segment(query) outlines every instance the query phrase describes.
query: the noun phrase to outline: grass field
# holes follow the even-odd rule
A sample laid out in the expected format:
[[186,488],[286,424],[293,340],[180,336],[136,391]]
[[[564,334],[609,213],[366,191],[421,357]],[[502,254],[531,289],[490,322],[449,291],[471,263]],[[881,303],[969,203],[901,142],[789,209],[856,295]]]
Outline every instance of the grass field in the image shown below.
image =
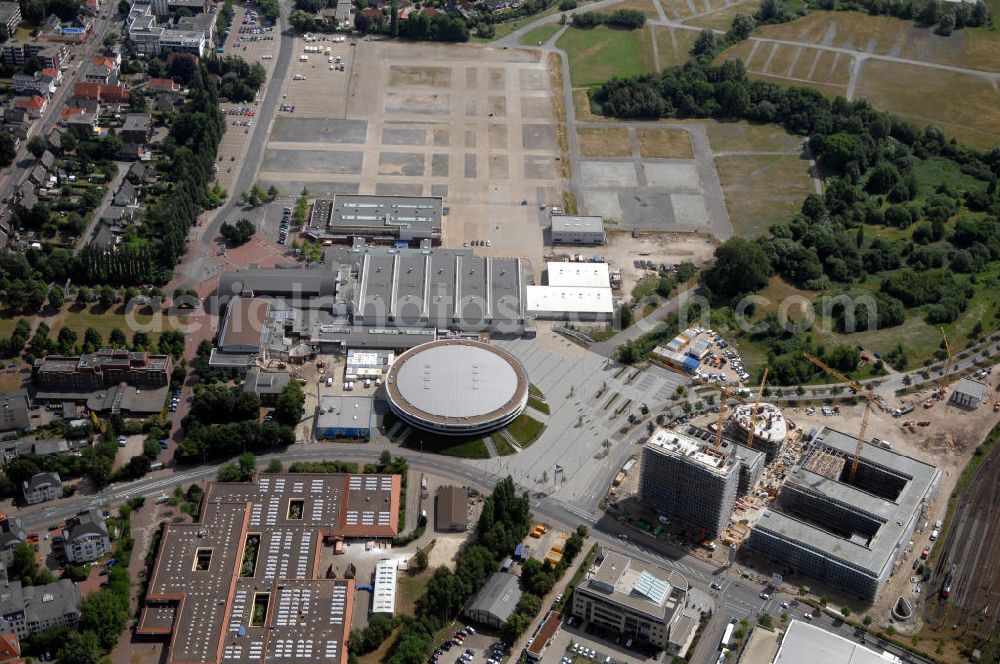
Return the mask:
[[697,37],[697,33],[691,30],[679,29],[658,25],[653,28],[658,50],[661,69],[682,65],[690,59],[690,51]]
[[464,458],[477,459],[484,459],[489,458],[489,453],[485,443],[481,437],[465,438],[457,438],[439,437],[429,433],[412,430],[402,446],[412,449]]
[[528,447],[540,436],[545,427],[542,423],[527,415],[522,414],[507,427],[507,431],[511,434],[521,447]]
[[808,162],[796,156],[756,156],[720,157],[715,160],[730,216],[736,234],[746,238],[762,236],[773,223],[786,219],[799,210],[806,195],[814,192],[814,186],[808,172]]
[[[870,52],[989,71],[1000,71],[1000,62],[996,57],[1000,33],[987,27],[957,30],[947,37],[934,34],[932,29],[918,28],[911,22],[884,16],[880,17],[854,12],[815,11],[793,22],[777,25],[764,26],[756,33],[764,37],[839,47]],[[1000,10],[1000,3],[995,2],[994,17]]]
[[[721,30],[725,31],[729,29],[733,20],[737,14],[743,13],[752,15],[756,12],[760,4],[760,0],[746,0],[748,1],[732,5],[720,11],[690,19],[686,23],[691,25]],[[682,0],[674,0],[674,5],[685,4]],[[683,10],[687,11],[686,6]]]
[[599,10],[603,12],[615,11],[621,9],[629,9],[641,11],[648,18],[655,19],[659,18],[659,15],[652,1],[653,0],[625,0],[605,10]]
[[693,159],[693,152],[688,131],[674,129],[637,129],[637,139],[641,157],[656,158]]
[[[118,313],[118,308],[105,312],[99,305],[95,304],[79,311],[75,308],[65,309],[56,316],[50,325],[53,338],[60,327],[68,327],[76,332],[81,341],[87,328],[92,327],[98,331],[106,341],[112,329],[118,328],[124,331],[127,339],[131,342],[132,336],[134,332],[132,328],[138,326],[148,331],[151,343],[156,344],[162,331],[170,327],[162,327],[156,323],[152,314],[146,313],[134,313],[128,314]],[[165,316],[159,319],[163,326],[169,325],[169,320]],[[178,324],[177,329],[182,329]]]
[[1000,141],[1000,93],[987,81],[977,76],[939,70],[930,75],[927,69],[918,66],[870,60],[864,67],[857,91],[858,97],[867,97],[876,108],[894,113],[922,127],[930,123],[938,124],[950,135],[975,147],[987,149]]
[[555,35],[562,26],[556,23],[540,25],[522,36],[520,42],[525,45],[534,46],[545,43]]
[[788,133],[776,124],[752,124],[745,121],[733,122],[723,122],[712,120],[704,120],[712,150],[716,152],[741,151],[799,152],[805,138]]
[[576,130],[581,155],[585,157],[627,157],[632,155],[632,148],[627,128],[581,127]]
[[550,82],[550,89],[556,92],[552,96],[553,109],[556,122],[556,138],[562,156],[560,160],[560,169],[562,176],[567,179],[572,179],[572,168],[569,156],[569,148],[566,123],[567,113],[562,92],[564,88],[563,79],[562,57],[556,53],[549,53],[546,61]]
[[572,87],[585,87],[599,84],[614,77],[628,77],[651,72],[655,70],[650,29],[629,30],[616,30],[601,26],[586,30],[570,28],[556,42],[559,47],[565,50],[569,58],[570,75]]

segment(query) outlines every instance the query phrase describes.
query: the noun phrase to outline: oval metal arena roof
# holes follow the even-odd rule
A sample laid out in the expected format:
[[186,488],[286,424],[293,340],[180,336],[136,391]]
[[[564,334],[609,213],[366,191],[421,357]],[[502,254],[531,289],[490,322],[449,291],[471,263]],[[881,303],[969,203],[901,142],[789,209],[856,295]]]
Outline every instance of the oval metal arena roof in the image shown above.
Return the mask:
[[400,403],[406,410],[426,419],[450,421],[474,420],[495,414],[520,402],[527,388],[527,376],[517,360],[504,351],[483,343],[464,340],[441,340],[422,345],[404,353],[393,364],[387,386]]

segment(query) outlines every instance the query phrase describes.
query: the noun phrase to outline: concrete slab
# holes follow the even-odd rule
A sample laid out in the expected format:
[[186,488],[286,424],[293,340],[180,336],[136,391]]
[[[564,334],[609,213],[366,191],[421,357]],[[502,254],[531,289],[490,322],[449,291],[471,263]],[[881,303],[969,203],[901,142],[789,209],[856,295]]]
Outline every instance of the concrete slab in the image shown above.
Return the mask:
[[522,145],[525,149],[532,150],[554,150],[556,147],[555,130],[552,125],[544,124],[524,124],[522,127]]
[[300,150],[280,149],[266,149],[261,167],[262,171],[298,173],[351,174],[359,175],[362,169],[363,153],[358,151]]
[[375,185],[374,194],[388,196],[392,195],[399,196],[424,196],[424,186],[420,184],[380,182]]
[[689,225],[703,227],[707,227],[709,223],[709,216],[704,197],[700,194],[672,194],[670,198],[674,216],[677,223],[684,225]]
[[392,145],[415,146],[424,145],[426,141],[426,131],[422,129],[398,128],[384,127],[382,133],[382,145]]
[[674,191],[682,191],[701,192],[701,184],[695,161],[691,160],[680,162],[644,162],[644,169],[648,186],[665,188]]
[[580,178],[585,188],[601,188],[634,187],[638,184],[635,165],[632,161],[582,161]]
[[273,142],[296,142],[346,144],[361,144],[365,142],[368,124],[366,120],[346,120],[315,118],[296,118],[284,116],[276,118],[269,140]]
[[446,115],[449,111],[451,95],[445,94],[427,94],[388,92],[385,96],[384,110],[388,114]]
[[381,152],[379,158],[378,175],[397,175],[413,177],[416,176],[422,176],[424,171],[425,155],[421,153]]
[[623,211],[618,190],[601,190],[587,189],[583,195],[582,210],[589,215],[599,215],[605,218],[620,221],[623,219]]

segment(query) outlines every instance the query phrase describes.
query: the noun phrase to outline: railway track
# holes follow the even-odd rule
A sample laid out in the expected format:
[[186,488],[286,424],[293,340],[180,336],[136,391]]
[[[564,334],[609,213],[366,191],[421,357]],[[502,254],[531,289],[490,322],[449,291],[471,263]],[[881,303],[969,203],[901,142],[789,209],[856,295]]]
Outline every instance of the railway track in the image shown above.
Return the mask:
[[[1000,446],[996,446],[970,482],[956,509],[948,531],[940,542],[944,550],[936,564],[928,592],[929,619],[943,622],[952,610],[968,619],[986,611],[991,619],[984,624],[988,631],[997,619],[1000,608]],[[948,572],[954,563],[958,568],[950,598],[946,600],[935,599]]]

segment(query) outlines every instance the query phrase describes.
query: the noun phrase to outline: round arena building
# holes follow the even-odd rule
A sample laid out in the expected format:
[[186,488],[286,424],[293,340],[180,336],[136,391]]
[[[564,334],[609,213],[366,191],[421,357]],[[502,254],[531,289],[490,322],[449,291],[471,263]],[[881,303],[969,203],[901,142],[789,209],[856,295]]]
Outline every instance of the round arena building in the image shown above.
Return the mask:
[[413,426],[426,431],[453,436],[470,436],[484,433],[506,426],[521,414],[527,404],[529,384],[527,374],[520,362],[508,352],[485,343],[461,339],[431,341],[402,353],[393,363],[387,375],[385,386],[390,408],[396,416]]

